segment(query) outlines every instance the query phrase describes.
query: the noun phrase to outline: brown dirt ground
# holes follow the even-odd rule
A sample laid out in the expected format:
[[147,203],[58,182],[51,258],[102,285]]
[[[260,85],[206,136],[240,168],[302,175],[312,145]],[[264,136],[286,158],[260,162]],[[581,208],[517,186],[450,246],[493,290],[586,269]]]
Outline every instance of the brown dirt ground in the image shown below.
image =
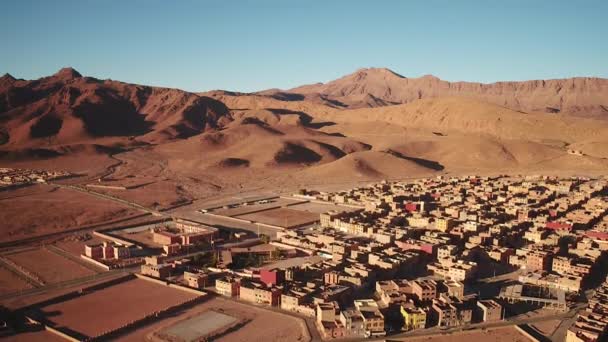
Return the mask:
[[186,318],[194,316],[208,310],[215,310],[239,318],[252,320],[249,323],[237,330],[221,337],[215,341],[236,342],[247,342],[252,341],[252,337],[256,337],[259,341],[276,341],[280,342],[305,341],[309,341],[310,339],[304,322],[299,319],[279,313],[257,308],[219,297],[216,297],[192,308],[177,316],[168,318],[150,325],[121,337],[118,341],[150,341],[152,332],[161,330]]
[[93,271],[77,263],[43,248],[7,255],[6,257],[26,269],[41,277],[46,283],[54,283],[83,277],[94,273]]
[[190,299],[196,296],[190,293],[144,280],[134,279],[116,285],[93,292],[71,300],[47,306],[41,309],[46,313],[60,313],[47,317],[58,326],[68,327],[83,334],[94,336],[110,329],[116,328],[135,319],[141,318],[147,314]]
[[470,332],[464,332],[441,336],[414,337],[410,339],[413,341],[444,342],[459,342],[482,341],[505,342],[528,342],[529,339],[512,327],[507,327],[505,328],[501,328]]
[[36,341],[45,342],[63,342],[66,340],[48,331],[42,330],[33,331],[23,332],[3,338],[4,341],[19,342],[38,342]]
[[162,247],[162,245],[153,241],[153,234],[148,230],[142,231],[133,233],[129,233],[122,231],[113,232],[117,235],[126,239],[138,242],[144,245],[154,248]]
[[549,320],[547,321],[546,321],[535,323],[532,326],[539,330],[542,333],[547,336],[552,334],[562,321],[558,320]]
[[284,227],[290,227],[310,223],[319,220],[319,214],[302,211],[286,208],[279,208],[270,210],[238,216],[238,218]]
[[39,185],[6,192],[0,194],[0,222],[2,222],[0,233],[0,242],[10,241],[59,232],[72,228],[76,228],[85,225],[93,224],[139,214],[140,212],[106,200],[96,198],[79,192],[62,189],[46,185]]
[[30,284],[20,278],[12,272],[0,266],[0,295],[11,293],[18,291],[33,288]]

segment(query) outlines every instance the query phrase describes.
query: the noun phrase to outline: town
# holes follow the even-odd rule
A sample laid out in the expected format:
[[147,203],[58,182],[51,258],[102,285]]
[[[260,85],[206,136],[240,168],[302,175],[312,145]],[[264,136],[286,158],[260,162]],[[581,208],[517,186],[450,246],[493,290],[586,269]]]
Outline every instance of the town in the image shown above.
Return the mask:
[[0,168],[0,190],[24,186],[35,183],[44,183],[51,180],[55,180],[74,176],[66,171],[54,171],[36,170],[22,169]]
[[[544,334],[531,323],[553,320],[557,323],[550,339],[564,341],[598,341],[605,337],[608,318],[607,250],[608,246],[608,181],[604,179],[546,177],[542,176],[451,177],[439,176],[405,182],[385,181],[344,191],[326,192],[303,189],[291,195],[258,196],[206,206],[187,218],[164,217],[141,223],[96,230],[69,244],[76,251],[69,259],[107,273],[119,271],[129,272],[120,285],[110,284],[108,288],[144,281],[171,286],[197,295],[169,308],[193,305],[209,294],[264,308],[278,310],[303,319],[323,340],[406,337],[513,325],[532,340]],[[21,266],[17,257],[10,254],[0,260],[41,287],[46,285],[43,278]],[[234,321],[229,325],[216,327],[201,337],[210,338],[238,326],[239,317],[228,316]],[[32,308],[31,320],[54,326],[52,317],[47,318]],[[114,336],[109,333],[75,335],[62,331],[70,338]],[[79,332],[85,328],[67,325]],[[70,248],[60,246],[63,255]]]

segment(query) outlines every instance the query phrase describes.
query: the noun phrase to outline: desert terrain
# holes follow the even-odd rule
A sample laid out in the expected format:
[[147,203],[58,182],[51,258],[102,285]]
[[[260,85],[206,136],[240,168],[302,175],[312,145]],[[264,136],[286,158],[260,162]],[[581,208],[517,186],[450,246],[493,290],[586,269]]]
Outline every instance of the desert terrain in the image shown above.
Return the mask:
[[[362,69],[335,81],[284,90],[273,89],[254,93],[240,93],[220,90],[196,94],[174,89],[167,89],[85,77],[72,68],[65,68],[51,76],[29,81],[5,75],[0,83],[0,116],[3,138],[0,148],[0,162],[7,167],[30,167],[67,170],[81,175],[79,183],[109,186],[95,191],[154,209],[165,210],[228,194],[263,189],[291,191],[300,187],[319,187],[387,179],[402,179],[441,174],[498,173],[604,174],[608,169],[608,117],[605,101],[608,96],[607,80],[589,78],[485,84],[445,82],[430,76],[412,79],[383,68]],[[36,220],[24,221],[11,216],[4,240],[24,229],[35,229]],[[65,226],[83,224],[91,220],[70,213],[53,221]],[[33,203],[20,204],[21,198],[4,212],[15,212]],[[43,215],[51,210],[48,203],[41,204]],[[108,208],[107,214],[115,215],[114,208]],[[62,190],[49,197],[61,197]],[[117,191],[114,186],[126,187]]]
[[[82,264],[83,240],[65,240],[56,244],[63,252],[44,248],[45,239],[63,237],[68,233],[89,234],[95,228],[123,222],[130,224],[142,216],[191,218],[211,225],[261,232],[258,223],[269,225],[300,226],[316,221],[327,206],[312,202],[287,207],[299,201],[278,197],[305,189],[329,190],[346,189],[381,180],[404,180],[431,176],[521,174],[604,176],[608,170],[608,80],[589,78],[483,84],[444,81],[428,76],[411,80],[387,69],[363,69],[334,81],[283,90],[272,89],[253,93],[241,93],[221,90],[199,93],[85,77],[72,68],[65,68],[52,75],[35,80],[21,80],[5,74],[0,80],[0,167],[65,171],[75,176],[61,181],[38,181],[1,188],[0,195],[3,257],[21,267],[29,283],[5,266],[1,270],[0,291],[8,305],[22,306],[42,299],[48,290],[62,292],[70,286],[117,275],[112,270],[104,274]],[[48,322],[93,337],[151,312],[193,298],[190,294],[140,280],[133,280],[43,307]],[[207,311],[219,311],[247,323],[238,329],[221,336],[220,340],[245,341],[266,331],[274,341],[311,340],[304,323],[296,318],[215,297],[204,303],[121,336],[125,340],[157,340],[159,335],[191,330],[173,325]],[[477,336],[499,340],[524,340],[523,336],[510,327],[496,330],[419,338],[423,340],[463,341]],[[231,200],[241,201],[265,194],[277,195],[275,202],[257,204],[256,209],[226,205],[216,211],[223,218],[197,212],[207,204]],[[149,232],[119,236],[158,248]],[[34,243],[43,245],[15,252],[10,250],[13,246]],[[103,321],[93,320],[89,307],[99,307]],[[23,298],[10,298],[12,293],[31,291]],[[101,241],[87,236],[89,244]],[[261,233],[273,236],[272,228]],[[551,326],[540,326],[549,334]]]

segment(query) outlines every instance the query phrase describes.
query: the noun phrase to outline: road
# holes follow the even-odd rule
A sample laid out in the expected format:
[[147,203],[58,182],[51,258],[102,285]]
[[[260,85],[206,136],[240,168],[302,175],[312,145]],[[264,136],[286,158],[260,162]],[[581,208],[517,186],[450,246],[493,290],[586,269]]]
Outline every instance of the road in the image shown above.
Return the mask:
[[137,210],[152,214],[152,215],[161,217],[166,215],[158,211],[147,208],[137,203],[125,200],[112,196],[81,187],[77,185],[67,185],[56,183],[48,183],[65,189],[77,191],[93,196],[103,199],[112,201],[120,204],[125,205]]
[[42,294],[48,291],[59,290],[82,285],[89,283],[111,278],[119,275],[138,271],[140,267],[139,265],[134,267],[112,270],[79,278],[46,285],[30,289],[20,291],[15,293],[11,293],[0,295],[0,301],[4,301],[8,299],[15,299]]
[[465,331],[471,331],[490,328],[495,328],[526,324],[531,324],[550,320],[561,319],[569,319],[576,316],[576,314],[580,308],[576,306],[575,308],[567,312],[551,315],[525,317],[515,316],[503,321],[473,324],[447,329],[432,328],[411,332],[392,335],[384,339],[377,341],[392,340],[400,341],[412,337],[430,336],[439,334],[454,333]]

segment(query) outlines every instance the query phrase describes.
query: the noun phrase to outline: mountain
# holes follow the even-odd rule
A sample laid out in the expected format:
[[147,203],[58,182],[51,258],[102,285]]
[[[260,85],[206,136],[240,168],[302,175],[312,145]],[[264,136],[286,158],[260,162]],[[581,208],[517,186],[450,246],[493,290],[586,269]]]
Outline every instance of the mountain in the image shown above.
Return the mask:
[[130,84],[111,80],[101,80],[83,76],[72,68],[63,68],[51,76],[29,81],[16,79],[7,74],[0,79],[0,110],[1,142],[4,148],[42,147],[50,145],[57,146],[69,144],[98,143],[106,140],[127,143],[135,139],[142,143],[155,143],[173,139],[189,137],[222,126],[231,120],[231,113],[221,101],[176,89],[154,87]]
[[[407,78],[385,68],[371,68],[359,70],[351,74],[327,83],[320,83],[302,86],[282,92],[305,98],[316,96],[335,103],[340,103],[349,108],[375,107],[407,103],[421,99],[443,97],[465,97],[500,105],[517,111],[555,113],[567,113],[576,115],[608,118],[608,79],[579,77],[575,78],[516,82],[500,82],[488,84],[468,82],[449,82],[430,75],[417,78]],[[267,95],[273,91],[265,91]]]

